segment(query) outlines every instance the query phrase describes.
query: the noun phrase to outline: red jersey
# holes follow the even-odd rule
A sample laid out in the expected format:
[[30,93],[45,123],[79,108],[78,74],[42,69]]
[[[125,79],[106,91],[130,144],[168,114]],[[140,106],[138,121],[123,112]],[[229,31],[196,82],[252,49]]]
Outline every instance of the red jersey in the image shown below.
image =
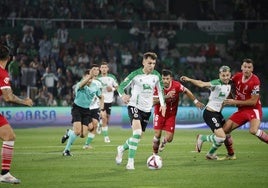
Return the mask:
[[5,88],[9,88],[11,87],[10,84],[10,79],[7,71],[1,67],[0,68],[0,96],[2,95],[2,91],[1,90]]
[[[259,94],[260,90],[260,81],[258,77],[254,74],[252,74],[248,80],[244,81],[242,80],[243,76],[243,74],[242,72],[238,72],[240,73],[236,73],[232,78],[233,83],[234,81],[235,87],[235,99],[240,100],[246,100],[251,98],[251,95],[254,95]],[[246,106],[238,107],[239,111],[241,109],[261,109],[261,107],[260,96],[255,106],[254,107],[250,106]]]
[[[176,116],[177,111],[178,107],[179,99],[179,95],[180,93],[185,91],[185,87],[179,82],[174,80],[172,80],[169,88],[164,88],[164,95],[167,95],[170,91],[174,90],[175,92],[175,93],[174,97],[166,99],[165,98],[166,106],[166,117],[169,116]],[[156,104],[154,109],[154,113],[159,115],[162,116],[161,113],[160,111],[159,113],[160,104]],[[154,94],[155,96],[157,95],[157,91],[155,88],[155,92]]]
[[[0,68],[0,97],[2,94],[2,89],[6,88],[10,88],[11,87],[10,84],[10,79],[7,71],[1,67]],[[8,122],[5,117],[1,114],[0,115],[0,127],[4,125],[8,124]]]

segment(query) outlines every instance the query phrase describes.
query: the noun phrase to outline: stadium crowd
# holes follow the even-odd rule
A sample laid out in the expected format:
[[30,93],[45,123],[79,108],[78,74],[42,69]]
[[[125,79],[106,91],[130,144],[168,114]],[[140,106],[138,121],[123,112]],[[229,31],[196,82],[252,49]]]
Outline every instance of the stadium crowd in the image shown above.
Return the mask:
[[[130,72],[140,66],[141,54],[145,51],[151,50],[157,53],[159,57],[157,69],[170,68],[174,71],[175,79],[182,75],[189,75],[202,80],[208,80],[218,76],[216,70],[223,64],[228,65],[238,71],[242,59],[249,56],[257,62],[255,72],[262,78],[267,79],[264,66],[268,66],[261,61],[267,58],[267,49],[254,46],[248,42],[247,30],[241,31],[240,39],[231,35],[224,46],[219,46],[213,41],[201,44],[192,44],[187,47],[178,45],[174,39],[177,30],[171,24],[161,25],[154,25],[148,28],[138,22],[127,27],[132,42],[122,43],[115,43],[110,36],[87,41],[81,36],[77,41],[70,37],[68,29],[73,26],[62,21],[60,25],[53,25],[55,31],[51,37],[39,22],[33,22],[25,21],[21,31],[21,37],[7,33],[1,32],[0,42],[4,44],[10,48],[12,59],[8,67],[15,94],[23,96],[30,95],[38,106],[70,106],[73,99],[73,86],[82,76],[84,71],[93,63],[108,62],[110,67],[110,72],[116,75],[119,82]],[[98,1],[68,1],[56,0],[52,1],[44,0],[35,1],[27,0],[22,0],[17,3],[12,0],[2,0],[1,5],[1,17],[6,18],[17,17],[28,18],[54,18],[77,19],[110,19],[121,20],[125,19],[140,20],[154,19],[158,20],[179,19],[199,19],[191,16],[168,14],[165,10],[166,2],[158,0],[132,1],[106,0]],[[208,11],[202,19],[263,19],[267,16],[257,2],[246,1],[232,1],[231,6],[235,5],[232,13],[225,18],[214,12],[214,16]],[[191,86],[187,86],[203,101],[207,99],[208,92]],[[210,9],[208,4],[200,3],[205,1],[200,1],[199,12]],[[182,98],[180,106],[186,106],[193,105],[186,98]],[[1,20],[1,24],[6,24]]]

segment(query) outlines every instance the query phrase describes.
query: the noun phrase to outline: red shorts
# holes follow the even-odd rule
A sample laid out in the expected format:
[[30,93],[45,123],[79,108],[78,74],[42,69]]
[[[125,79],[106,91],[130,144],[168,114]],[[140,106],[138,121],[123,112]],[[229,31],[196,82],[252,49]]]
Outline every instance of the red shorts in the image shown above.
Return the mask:
[[239,110],[233,114],[231,116],[229,119],[232,120],[232,121],[240,126],[246,123],[247,122],[251,121],[253,119],[257,119],[261,120],[262,118],[262,110],[254,109],[241,109],[243,110]]
[[0,114],[0,127],[4,125],[9,124],[7,120],[4,116]]
[[164,130],[169,132],[174,133],[175,129],[175,122],[176,116],[163,117],[157,114],[154,114],[154,129],[159,130]]

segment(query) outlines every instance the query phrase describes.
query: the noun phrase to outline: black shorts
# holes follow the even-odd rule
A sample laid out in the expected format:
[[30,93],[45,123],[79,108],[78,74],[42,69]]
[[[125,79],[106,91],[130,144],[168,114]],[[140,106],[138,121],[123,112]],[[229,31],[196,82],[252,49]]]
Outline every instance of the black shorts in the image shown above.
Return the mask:
[[206,123],[211,129],[214,133],[215,128],[217,131],[217,129],[222,128],[225,122],[225,120],[222,114],[223,113],[217,112],[212,112],[206,109],[205,109],[203,113],[203,118]]
[[137,108],[132,106],[128,106],[128,114],[130,119],[131,125],[133,119],[140,120],[142,128],[143,133],[145,131],[149,121],[150,115],[151,117],[151,112],[146,112],[142,111]]
[[88,126],[88,124],[92,122],[92,120],[91,113],[89,108],[83,108],[79,106],[78,106],[75,104],[73,104],[71,112],[72,116],[72,123],[75,122],[81,122],[83,126],[84,125]]
[[112,103],[104,103],[104,108],[106,112],[106,114],[111,115],[111,111]]
[[91,111],[91,117],[94,119],[98,120],[99,122],[100,118],[100,112],[99,108],[95,108],[97,109],[93,109],[89,110]]

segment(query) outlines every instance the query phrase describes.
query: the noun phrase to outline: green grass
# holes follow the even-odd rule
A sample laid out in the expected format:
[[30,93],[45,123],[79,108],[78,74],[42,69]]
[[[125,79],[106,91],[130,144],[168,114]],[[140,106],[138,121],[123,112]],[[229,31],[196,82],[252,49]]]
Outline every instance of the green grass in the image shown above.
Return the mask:
[[[160,187],[203,188],[215,187],[220,188],[238,188],[267,187],[268,179],[268,149],[266,144],[260,142],[257,138],[242,130],[237,130],[233,132],[234,145],[236,150],[237,160],[233,161],[209,161],[205,159],[205,155],[211,144],[206,142],[201,153],[194,152],[195,138],[197,133],[210,133],[210,130],[187,130],[177,129],[172,143],[168,144],[164,151],[160,154],[163,159],[163,168],[159,170],[149,170],[146,166],[146,158],[152,154],[152,146],[153,129],[147,129],[139,145],[135,161],[135,171],[129,171],[125,170],[125,166],[127,158],[127,153],[125,153],[122,165],[115,165],[116,146],[124,142],[131,134],[131,129],[114,128],[110,128],[110,137],[112,142],[109,144],[104,144],[102,136],[98,135],[95,138],[92,150],[81,150],[85,139],[78,138],[72,148],[73,157],[63,157],[62,152],[65,145],[60,143],[61,138],[66,129],[64,127],[56,128],[16,129],[17,141],[16,139],[14,158],[11,171],[13,175],[21,179],[22,183],[16,186],[23,188],[56,188],[60,187],[67,188],[103,187],[101,188],[112,187],[118,188],[123,187],[129,188],[136,187],[147,188],[151,187],[156,188]],[[219,156],[226,154],[225,147],[221,147],[218,152]],[[0,188],[5,187],[14,187],[14,185],[0,184]]]

